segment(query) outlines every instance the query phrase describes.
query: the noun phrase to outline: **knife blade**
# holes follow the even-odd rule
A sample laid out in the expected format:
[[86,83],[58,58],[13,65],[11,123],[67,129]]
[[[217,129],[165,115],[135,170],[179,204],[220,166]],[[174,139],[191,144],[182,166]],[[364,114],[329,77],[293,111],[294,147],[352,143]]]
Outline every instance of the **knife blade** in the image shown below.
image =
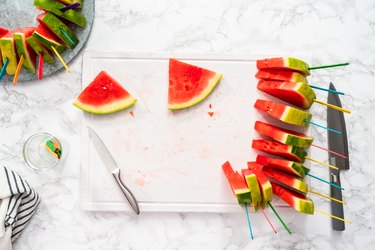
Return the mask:
[[[341,187],[340,174],[340,170],[347,170],[350,168],[349,163],[349,155],[347,134],[344,115],[342,112],[329,108],[327,110],[327,126],[334,129],[342,132],[342,134],[335,133],[328,131],[328,148],[331,150],[341,154],[347,156],[347,159],[343,158],[329,152],[329,158],[330,164],[335,166],[339,168],[339,170],[334,169],[330,168],[330,176],[331,182]],[[332,201],[331,204],[331,213],[336,216],[344,218],[344,213],[343,204]],[[335,105],[339,107],[342,107],[340,99],[338,95],[330,92],[328,95],[327,103]],[[332,226],[333,230],[338,231],[345,231],[345,223],[336,219],[332,219]],[[337,189],[332,186],[330,188],[330,193],[332,197],[337,199],[342,200],[342,193],[341,189]],[[329,89],[336,91],[334,86],[331,82]]]
[[128,202],[133,211],[138,215],[140,212],[137,200],[134,195],[129,188],[125,185],[121,179],[121,170],[118,166],[116,162],[113,158],[112,155],[102,140],[97,134],[91,127],[87,126],[88,132],[89,132],[89,136],[97,152],[108,171],[112,174],[124,196]]

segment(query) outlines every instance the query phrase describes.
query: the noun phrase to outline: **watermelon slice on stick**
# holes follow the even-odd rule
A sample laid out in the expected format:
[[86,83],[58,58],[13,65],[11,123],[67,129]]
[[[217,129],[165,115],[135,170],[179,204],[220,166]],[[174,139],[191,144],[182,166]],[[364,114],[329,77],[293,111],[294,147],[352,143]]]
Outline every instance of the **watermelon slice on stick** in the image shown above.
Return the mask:
[[26,41],[27,38],[31,37],[31,36],[35,29],[35,27],[29,27],[15,31],[14,32],[13,34],[16,46],[18,57],[24,56],[24,58],[23,67],[27,69],[30,73],[35,74],[36,72],[36,55],[34,51],[31,47]]
[[237,172],[234,172],[232,167],[230,163],[227,161],[222,165],[222,169],[227,179],[227,180],[230,185],[233,192],[236,196],[239,204],[250,204],[251,202],[251,198],[250,191],[245,181],[241,175]]
[[308,185],[304,182],[288,174],[281,171],[276,170],[276,169],[265,167],[263,167],[262,172],[268,177],[282,185],[288,188],[294,189],[296,191],[300,192],[304,194],[307,194],[308,190]]
[[254,129],[260,133],[261,134],[270,137],[275,140],[284,144],[291,145],[293,146],[306,148],[310,146],[313,141],[314,138],[311,136],[309,136],[289,130],[284,129],[270,124],[259,121],[255,121]]
[[53,64],[55,61],[53,56],[49,50],[38,41],[35,37],[31,36],[26,39],[27,44],[28,43],[38,56],[41,55],[43,55],[44,61],[48,64]]
[[242,174],[246,182],[251,194],[252,206],[253,204],[254,211],[257,211],[258,207],[258,204],[260,204],[262,200],[262,196],[260,191],[256,175],[254,174],[252,170],[248,169],[242,169]]
[[277,119],[284,122],[295,125],[300,126],[305,126],[305,127],[309,125],[309,122],[305,122],[311,120],[312,116],[310,113],[276,102],[265,100],[259,99],[255,102],[254,107],[257,109],[264,112]]
[[50,32],[49,31],[48,29],[41,24],[39,24],[34,32],[32,36],[43,45],[50,50],[52,45],[59,53],[62,53],[65,49],[65,45],[62,44],[57,37]]
[[18,63],[18,58],[16,53],[15,40],[14,42],[13,32],[9,32],[3,36],[0,40],[0,48],[2,55],[2,60],[4,63],[7,58],[8,60],[8,65],[6,69],[7,74],[11,75],[15,75]]
[[299,59],[290,57],[278,57],[274,58],[269,58],[257,60],[256,64],[258,69],[274,69],[278,70],[295,71],[299,72],[305,76],[306,76],[310,75],[309,66],[307,63]]
[[107,114],[116,112],[132,106],[137,100],[132,96],[113,78],[105,71],[101,71],[96,77],[82,92],[72,104],[82,110],[90,113],[99,114]]
[[307,80],[305,76],[298,72],[290,71],[275,70],[265,69],[259,69],[255,76],[259,79],[268,80],[280,81],[297,82],[302,82],[307,83]]
[[310,170],[302,165],[302,164],[292,161],[281,159],[273,158],[261,155],[257,155],[256,162],[261,165],[267,167],[279,169],[290,174],[292,174],[302,178],[306,176],[306,175]]
[[275,155],[280,156],[289,160],[295,161],[298,162],[304,162],[305,156],[308,154],[301,148],[284,144],[277,142],[260,139],[254,139],[252,142],[252,148],[259,150],[266,153]]
[[262,91],[270,95],[280,99],[291,104],[303,109],[309,109],[314,102],[316,98],[316,94],[308,84],[303,82],[294,82],[278,81],[260,80],[258,83],[257,88]]
[[187,108],[192,106],[200,102],[208,96],[220,81],[222,74],[217,73],[203,68],[185,63],[175,59],[169,59],[169,81],[168,104],[168,109],[175,110]]
[[[2,27],[0,27],[0,38],[1,38],[9,32],[8,30]],[[1,53],[2,55],[1,50],[1,45],[0,48],[0,69],[2,68],[3,64],[2,58]]]
[[259,165],[255,162],[248,162],[248,168],[256,175],[260,190],[262,195],[262,199],[261,206],[264,207],[265,207],[268,201],[272,201],[272,187],[266,176],[264,174],[261,169],[261,166]]
[[287,189],[275,183],[271,183],[273,193],[279,197],[293,208],[299,212],[309,214],[314,214],[314,204],[312,200],[304,195],[298,193]]

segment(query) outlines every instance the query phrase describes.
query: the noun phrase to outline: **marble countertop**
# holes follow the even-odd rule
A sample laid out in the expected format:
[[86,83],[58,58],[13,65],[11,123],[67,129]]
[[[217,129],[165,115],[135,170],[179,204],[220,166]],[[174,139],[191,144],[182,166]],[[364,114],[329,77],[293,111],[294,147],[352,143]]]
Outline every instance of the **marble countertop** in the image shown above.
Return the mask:
[[[317,71],[312,82],[327,87],[330,80],[335,83],[336,87],[347,94],[342,98],[343,106],[354,112],[346,117],[349,140],[351,169],[342,174],[342,185],[345,189],[344,198],[348,203],[345,207],[345,216],[354,223],[348,224],[345,232],[332,232],[330,218],[319,214],[311,216],[301,215],[290,209],[282,210],[283,217],[294,233],[290,237],[273,215],[269,214],[279,232],[274,235],[260,213],[252,215],[255,239],[250,239],[244,214],[160,213],[146,213],[139,216],[117,212],[87,212],[80,209],[79,196],[81,111],[72,106],[72,101],[81,89],[81,70],[82,52],[70,65],[72,74],[62,71],[39,82],[28,82],[14,86],[10,84],[0,86],[0,164],[18,172],[32,184],[40,194],[42,201],[36,214],[26,230],[14,244],[14,250],[81,249],[87,250],[144,249],[371,249],[375,242],[375,221],[374,210],[375,204],[374,159],[371,154],[375,149],[372,141],[375,137],[374,95],[375,55],[375,2],[368,0],[347,1],[329,0],[308,1],[232,0],[148,1],[98,0],[92,33],[85,49],[97,51],[203,53],[265,55],[292,55],[309,59],[314,65],[350,61],[350,67]],[[45,173],[37,173],[26,167],[22,155],[23,144],[29,136],[40,131],[47,131],[64,139],[70,144],[70,153],[63,167]],[[313,128],[312,133],[319,144],[327,146],[326,131]],[[316,105],[313,109],[316,121],[325,124],[326,109]],[[330,212],[330,202],[314,196],[316,208]],[[315,158],[327,161],[327,153],[313,149],[311,153]],[[328,194],[328,188],[312,180],[311,185]],[[317,166],[317,175],[328,177],[328,170]],[[318,93],[321,99],[326,99],[326,93]]]

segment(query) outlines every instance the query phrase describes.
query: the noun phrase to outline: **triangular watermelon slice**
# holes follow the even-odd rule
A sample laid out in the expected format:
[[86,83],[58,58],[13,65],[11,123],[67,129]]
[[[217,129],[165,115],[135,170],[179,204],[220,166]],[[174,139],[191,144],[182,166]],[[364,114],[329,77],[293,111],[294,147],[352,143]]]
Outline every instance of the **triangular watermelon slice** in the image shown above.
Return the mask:
[[97,114],[107,114],[116,112],[132,106],[137,100],[133,97],[113,78],[105,71],[101,71],[96,77],[82,92],[72,104],[86,112]]
[[290,57],[278,57],[276,58],[268,58],[257,60],[256,64],[258,69],[272,69],[290,71],[297,71],[306,76],[310,75],[309,69],[309,65],[305,62],[299,59]]
[[65,49],[65,45],[63,45],[55,35],[50,32],[49,31],[46,27],[41,24],[39,24],[34,32],[32,36],[36,39],[43,45],[47,48],[52,51],[51,46],[55,46],[53,47],[60,53],[62,53]]
[[35,74],[36,70],[36,55],[34,51],[26,41],[27,38],[31,37],[35,29],[35,27],[28,27],[18,30],[14,31],[14,32],[13,36],[15,41],[17,53],[20,59],[23,54],[24,58],[23,67],[27,69],[31,73]]
[[264,208],[266,205],[268,201],[272,201],[272,187],[270,183],[267,178],[262,171],[261,166],[255,162],[248,162],[247,164],[249,169],[256,175],[260,190],[262,194],[262,201],[261,206]]
[[0,48],[2,55],[2,59],[5,63],[6,58],[8,58],[8,65],[6,69],[7,74],[11,75],[15,74],[18,63],[18,59],[16,51],[15,43],[12,30],[11,31],[7,33],[1,38],[0,39]]
[[256,162],[261,165],[267,167],[279,169],[283,171],[297,176],[302,178],[306,176],[306,175],[310,170],[302,165],[302,164],[292,161],[281,159],[274,158],[261,155],[257,155]]
[[242,174],[245,180],[250,191],[252,202],[252,204],[254,211],[257,211],[259,206],[257,205],[261,203],[262,199],[262,197],[258,183],[257,178],[253,171],[249,169],[242,169]]
[[168,109],[173,110],[183,109],[194,105],[198,103],[207,97],[219,82],[222,76],[223,75],[218,73],[196,66],[192,65],[179,61],[175,59],[169,59],[169,81],[168,104]]
[[[2,27],[0,27],[0,38],[1,38],[9,32],[10,31]],[[1,50],[1,45],[0,47],[0,67],[1,69],[3,65],[2,62],[3,64],[2,59],[1,53],[2,55]]]

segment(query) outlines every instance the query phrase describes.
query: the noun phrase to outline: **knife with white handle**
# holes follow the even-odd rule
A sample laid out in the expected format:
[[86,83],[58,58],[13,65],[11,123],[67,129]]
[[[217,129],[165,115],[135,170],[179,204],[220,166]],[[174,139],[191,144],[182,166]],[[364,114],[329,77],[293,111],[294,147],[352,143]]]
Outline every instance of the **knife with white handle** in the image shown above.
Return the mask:
[[113,176],[120,189],[128,202],[133,211],[138,215],[140,212],[137,200],[131,191],[122,181],[120,175],[121,177],[121,170],[118,166],[116,162],[113,158],[107,147],[106,147],[104,143],[94,130],[88,126],[87,127],[89,134],[89,136],[101,159],[108,170]]

